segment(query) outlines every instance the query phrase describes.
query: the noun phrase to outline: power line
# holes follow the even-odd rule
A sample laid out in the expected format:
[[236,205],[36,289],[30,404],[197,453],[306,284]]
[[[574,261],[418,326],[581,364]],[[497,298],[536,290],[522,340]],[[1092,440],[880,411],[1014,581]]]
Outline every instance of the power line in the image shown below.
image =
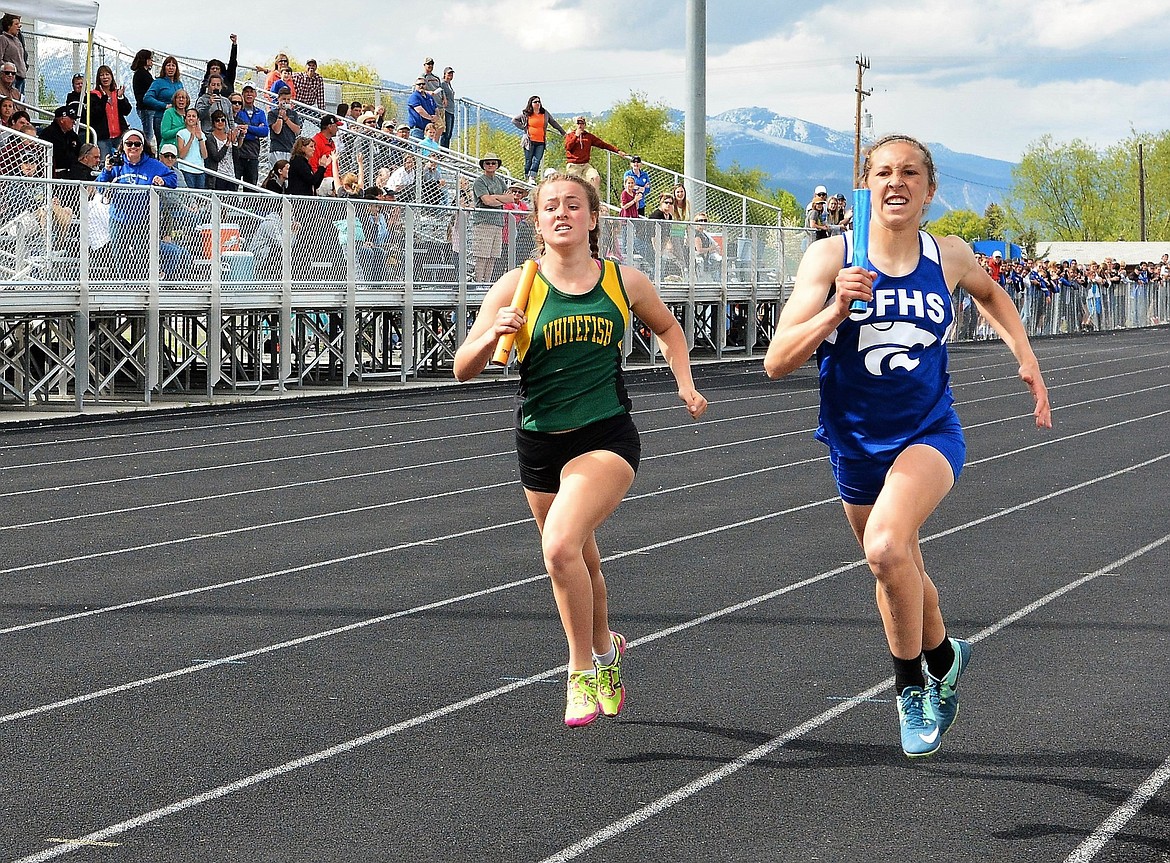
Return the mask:
[[1011,187],[1004,187],[972,180],[967,178],[960,177],[936,170],[939,176],[943,177],[963,183],[1004,192],[1011,192]]

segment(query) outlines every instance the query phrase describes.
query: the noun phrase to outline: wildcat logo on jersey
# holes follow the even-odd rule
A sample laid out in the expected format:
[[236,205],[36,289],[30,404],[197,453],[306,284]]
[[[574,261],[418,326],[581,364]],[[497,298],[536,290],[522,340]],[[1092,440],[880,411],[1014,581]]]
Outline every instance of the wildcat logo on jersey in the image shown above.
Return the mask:
[[919,365],[920,359],[911,356],[911,351],[931,346],[937,342],[936,336],[908,321],[896,321],[884,323],[866,324],[860,327],[858,337],[858,352],[863,355],[866,370],[877,377],[896,369],[911,371]]
[[598,315],[574,315],[555,319],[544,326],[542,332],[546,349],[573,342],[590,342],[605,346],[609,345],[613,342],[614,322]]

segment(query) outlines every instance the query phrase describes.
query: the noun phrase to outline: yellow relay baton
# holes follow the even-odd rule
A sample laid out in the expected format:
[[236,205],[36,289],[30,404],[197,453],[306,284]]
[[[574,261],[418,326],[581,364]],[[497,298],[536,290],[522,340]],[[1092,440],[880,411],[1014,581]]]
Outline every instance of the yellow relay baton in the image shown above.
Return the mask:
[[[536,260],[528,259],[523,264],[519,280],[510,305],[519,308],[522,312],[526,312],[530,291],[533,284],[537,270]],[[516,333],[508,333],[501,336],[497,343],[497,347],[492,359],[493,364],[506,367],[514,341]]]

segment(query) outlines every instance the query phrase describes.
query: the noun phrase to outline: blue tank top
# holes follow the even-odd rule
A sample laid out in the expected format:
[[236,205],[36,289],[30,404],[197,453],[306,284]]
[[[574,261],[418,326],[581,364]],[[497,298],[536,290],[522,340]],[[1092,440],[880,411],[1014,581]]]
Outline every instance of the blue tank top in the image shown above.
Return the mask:
[[[940,249],[935,238],[926,232],[919,232],[920,254],[916,269],[906,276],[892,277],[879,272],[874,284],[874,296],[866,310],[853,313],[819,346],[816,354],[819,368],[821,400],[819,427],[815,436],[848,458],[887,457],[900,451],[906,442],[953,412],[946,345],[954,325],[954,310],[941,265]],[[852,261],[852,232],[845,232],[845,267]]]

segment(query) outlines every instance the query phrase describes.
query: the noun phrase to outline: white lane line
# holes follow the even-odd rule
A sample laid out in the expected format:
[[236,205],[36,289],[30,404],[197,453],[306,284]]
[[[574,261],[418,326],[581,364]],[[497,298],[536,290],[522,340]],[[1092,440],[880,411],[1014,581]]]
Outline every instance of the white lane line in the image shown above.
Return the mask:
[[[544,859],[540,863],[566,863],[617,836],[644,823],[668,809],[769,755],[787,744],[823,726],[848,711],[887,690],[893,682],[892,676],[866,690],[734,759],[721,767],[707,773]],[[982,641],[1014,622],[1097,578],[1170,541],[1170,535],[1166,535],[1093,572],[1069,583],[1005,617],[970,637],[973,642]]]
[[[547,680],[565,671],[567,666],[563,665],[470,697],[404,721],[256,773],[89,833],[74,841],[81,843],[105,841],[175,814],[227,796],[269,780],[321,762],[517,690],[530,684]],[[569,860],[642,823],[764,757],[785,744],[815,730],[862,703],[879,695],[893,683],[891,676],[781,735],[581,840],[541,863],[557,863]],[[981,640],[1006,625],[1005,621],[1016,620],[1121,564],[1116,561],[1051,593],[973,636],[974,640]],[[12,863],[39,863],[72,853],[82,846],[70,845],[46,850],[20,858]],[[1128,561],[1170,540],[1168,535],[1121,559]],[[681,628],[673,627],[632,643],[646,643]]]
[[[72,483],[65,483],[0,492],[0,497],[22,497],[36,493],[48,493],[76,489],[85,489],[217,471],[269,465],[349,454],[371,452],[479,437],[490,434],[513,434],[515,429],[511,426],[483,429],[421,440],[407,439],[306,452],[172,470]],[[794,407],[748,415],[704,419],[701,425],[689,420],[685,425],[643,429],[642,436],[683,428],[700,429],[705,426],[734,422],[743,419],[776,416],[781,414],[811,410],[812,405],[799,405]],[[682,412],[681,406],[673,406],[640,411],[640,415],[665,411]],[[438,462],[423,462],[416,467],[424,467]],[[75,466],[79,460],[61,462]],[[213,444],[210,448],[222,448],[221,444]],[[287,440],[289,436],[280,436],[278,440]],[[159,450],[164,453],[178,450]]]
[[[391,501],[327,513],[315,513],[311,515],[147,543],[0,569],[0,575],[66,565],[92,560],[225,537],[237,534],[287,526],[305,521],[318,521],[322,518],[343,516],[464,493],[468,491],[479,491],[482,487],[476,486],[469,489],[458,489],[406,501]],[[968,462],[968,467],[995,458],[1001,458],[1038,448],[1055,445],[1087,435],[1106,431],[1170,414],[1170,410],[1124,420],[1056,438],[1048,438],[1040,442],[985,459]],[[674,457],[804,434],[810,430],[794,430],[740,441],[716,443],[670,453],[646,457],[644,461],[662,458]],[[1001,420],[994,420],[981,425],[992,424]],[[636,500],[639,496],[635,495],[626,500]],[[0,630],[1,634],[14,630]],[[492,455],[502,455],[504,451]],[[494,487],[510,484],[502,483]]]
[[[0,635],[7,635],[29,629],[35,629],[57,623],[143,606],[230,587],[236,587],[300,572],[319,567],[331,566],[378,554],[386,554],[434,544],[444,541],[507,528],[533,522],[530,517],[478,527],[476,529],[452,533],[437,537],[428,537],[344,557],[314,561],[298,566],[252,575],[245,578],[223,581],[141,599],[122,602],[112,606],[104,606],[27,623],[20,623],[0,630]],[[695,482],[629,496],[625,500],[635,500],[663,495],[675,492],[701,488],[706,485],[733,481],[778,470],[783,470],[825,460],[825,455],[794,462],[787,462],[710,479],[699,479]],[[486,491],[519,482],[513,481],[482,486],[481,490]],[[624,553],[620,552],[605,560],[617,560]],[[771,515],[785,515],[783,511]],[[408,502],[399,501],[395,505]],[[734,527],[737,523],[728,526]]]
[[[136,545],[0,569],[0,575],[59,566],[171,546],[175,546],[244,533],[252,533],[307,522],[318,522],[323,519],[346,516],[409,504],[419,503],[518,484],[519,480],[508,480],[490,485],[477,485],[419,496],[415,498],[394,500],[341,510],[318,512],[276,521],[269,521],[218,531],[197,534]],[[723,441],[691,449],[643,457],[644,462],[778,439],[795,435],[811,434],[812,429],[803,429],[736,441]],[[514,454],[514,449],[493,453],[482,453],[449,461],[463,461]],[[715,482],[729,481],[758,471],[718,477]],[[762,470],[782,469],[792,464],[807,463],[802,461],[771,466]],[[676,487],[675,491],[695,487],[694,483]],[[625,501],[637,500],[644,495],[631,495]],[[393,546],[388,550],[400,550],[402,546]]]
[[[228,664],[237,664],[248,659],[385,623],[392,620],[471,600],[547,579],[547,572],[382,615],[220,658],[201,662],[136,680],[0,716],[0,725],[62,709]],[[800,504],[789,509],[665,540],[606,556],[602,560],[607,563],[630,556],[755,524],[791,513],[838,501],[835,497],[812,503]],[[637,644],[680,631],[812,584],[856,566],[858,561],[847,566],[794,584],[665,630],[658,634],[630,643]],[[480,528],[463,532],[457,536],[471,535],[493,528]],[[342,562],[372,554],[368,552],[335,561]],[[510,523],[514,525],[529,522],[530,518]],[[312,568],[311,564],[287,572]],[[409,545],[424,544],[426,540]]]
[[[300,488],[324,484],[377,477],[400,472],[431,468],[484,458],[512,455],[514,450],[501,451],[354,473],[334,475],[214,494],[85,513],[79,513],[17,524],[0,525],[0,532],[17,530],[193,504],[207,501],[258,494],[266,494],[290,488]],[[72,486],[56,486],[6,493],[0,492],[0,497],[54,491],[76,487],[87,488],[94,485],[164,477],[173,474],[155,474],[136,477],[89,482]],[[1166,384],[1063,405],[1061,411],[1134,395],[1139,395],[1170,386]],[[1008,416],[984,422],[964,425],[964,430],[1017,420],[1026,414]],[[1014,393],[963,400],[962,404],[1000,400],[1018,395]],[[645,430],[643,434],[697,427],[692,423]],[[750,418],[807,410],[811,406],[799,406],[763,414],[752,414]],[[782,437],[788,433],[732,442],[726,445],[739,445]],[[272,458],[257,462],[235,463],[221,467],[243,467],[269,463]],[[672,457],[682,453],[671,453],[666,456],[647,456],[644,461],[662,457]],[[1062,386],[1079,385],[1082,381],[1050,387],[1050,392]],[[763,396],[750,396],[738,401],[749,401]],[[732,417],[719,421],[730,422],[743,417]],[[403,446],[402,442],[377,446]],[[278,460],[293,460],[291,455]]]
[[[0,445],[0,452],[77,444],[91,445],[95,442],[125,440],[169,434],[195,434],[269,424],[272,418],[250,420],[244,419],[218,423],[180,425],[159,429],[141,430],[111,434]],[[373,407],[297,414],[287,418],[294,422],[366,414],[383,413],[407,408],[413,410],[431,407],[447,407],[465,404],[488,403],[511,400],[514,396],[510,390],[500,394],[449,400],[440,400],[411,403],[397,402]],[[1162,355],[1160,351],[1126,357],[1118,357],[1103,350],[1096,352],[1080,352],[1055,353],[1044,356],[1046,363],[1071,357],[1104,356],[1104,359],[1066,366],[1049,366],[1044,370],[1049,377],[1069,370]],[[1006,368],[1012,364],[1005,360],[991,362],[978,366],[956,366],[954,372],[968,374],[990,369]],[[101,425],[125,422],[125,417],[88,419],[85,425],[86,429]],[[745,397],[741,399],[721,400],[720,405],[736,401],[771,398],[792,393],[788,391],[778,391],[773,393]],[[993,383],[1016,378],[1012,373],[1000,376],[973,380],[961,385]],[[406,425],[435,421],[432,417],[385,423],[383,427]],[[643,390],[631,386],[631,393],[638,392],[646,398],[667,395],[657,390]],[[733,381],[722,386],[712,387],[716,391],[739,389],[742,383]],[[760,375],[758,371],[736,371],[739,377],[754,377]],[[1049,387],[1053,389],[1087,382],[1078,381]],[[494,412],[481,412],[476,414],[458,415],[458,417],[488,415]],[[1127,374],[1140,374],[1151,369],[1141,369]],[[815,391],[815,380],[810,378],[811,389]],[[218,447],[221,443],[210,443],[203,446]],[[69,460],[55,463],[73,464],[76,460]],[[711,380],[726,379],[727,374]],[[350,427],[346,427],[334,431],[348,431]],[[297,403],[289,402],[288,407],[294,407]],[[43,463],[28,463],[25,467]],[[169,452],[165,449],[157,452]]]
[[[210,661],[196,664],[20,711],[0,717],[0,724],[27,718],[184,676],[226,664],[316,641],[410,615],[543,580],[548,574],[541,574],[426,604]],[[639,645],[663,638],[746,609],[863,566],[865,560],[855,560],[838,567],[634,640],[630,645]],[[925,543],[968,529],[1109,479],[1144,468],[1170,457],[1169,452],[1150,460],[1097,477],[934,533],[920,540]],[[606,563],[623,558],[764,522],[782,516],[836,502],[839,498],[833,497],[798,505],[779,511],[679,536],[609,555],[602,559]],[[465,536],[492,530],[494,525],[467,531],[455,536]],[[378,552],[367,552],[340,559],[336,562],[369,556]],[[312,563],[283,572],[294,572],[313,568]],[[75,617],[88,616],[105,610],[94,610],[78,613]],[[140,600],[125,606],[146,604],[147,600]],[[259,576],[241,580],[241,582],[259,580]],[[522,519],[509,524],[521,524],[531,519]],[[693,485],[708,484],[714,480],[705,480]],[[425,544],[428,539],[406,545]],[[754,472],[761,473],[772,468],[765,468]],[[664,492],[651,492],[648,497]],[[996,456],[981,461],[992,461]]]
[[[59,465],[75,466],[81,462],[114,459],[123,459],[129,456],[156,455],[189,450],[214,449],[218,450],[225,446],[243,445],[295,438],[393,428],[404,426],[413,426],[459,419],[497,415],[499,411],[493,410],[450,416],[414,418],[358,426],[332,427],[278,435],[181,445],[151,450],[142,450],[130,452],[109,453],[93,456],[16,464],[0,465],[0,473],[5,471]],[[130,438],[142,435],[181,431],[197,433],[206,429],[227,429],[252,425],[269,424],[271,420],[255,420],[201,427],[188,427],[147,432],[135,432],[124,436]],[[720,405],[763,399],[773,399],[781,395],[791,395],[791,391],[778,391],[774,393],[747,396],[719,401]],[[1057,390],[1063,387],[1072,386],[1151,371],[1144,369],[1086,381],[1082,380],[1050,386],[1050,390]],[[363,413],[384,412],[393,408],[379,407],[375,408],[339,412],[335,414],[320,414],[310,415],[314,418]],[[743,417],[734,417],[727,420],[717,420],[712,416],[707,423],[778,414],[810,407],[802,406],[797,408],[774,411]],[[963,385],[996,383],[1016,378],[1012,373],[1001,376],[977,380]],[[269,459],[210,466],[203,469],[212,469],[268,463]],[[666,406],[638,410],[639,415],[674,410],[676,405],[671,404]],[[19,493],[34,491],[47,491],[86,486],[90,483],[56,486],[43,489],[25,490]],[[978,399],[972,401],[984,401],[1017,396],[1020,392],[1012,392]],[[414,442],[421,443],[452,439],[469,435],[454,435],[429,438]],[[457,404],[501,400],[504,396],[490,398],[460,400],[452,403]],[[348,452],[353,450],[340,449],[308,454],[309,456]],[[147,479],[173,475],[166,473],[140,476],[132,479]],[[20,448],[28,446],[38,446],[43,444],[21,444],[8,447],[0,447],[0,451],[9,448]],[[432,402],[420,406],[445,406],[446,402]],[[485,432],[507,432],[510,428],[489,429]],[[120,436],[110,435],[95,440],[116,439]],[[1102,363],[1085,363],[1085,367],[1096,367]],[[83,438],[64,442],[90,442]],[[815,386],[811,386],[806,392],[815,394]],[[369,447],[376,450],[387,445],[383,444]],[[654,392],[656,396],[668,397],[666,393]],[[1110,362],[1121,362],[1122,358],[1115,358]],[[1157,352],[1148,356],[1161,356]],[[1007,364],[995,364],[996,368]],[[403,445],[403,441],[391,445]],[[410,405],[411,410],[419,406]],[[356,452],[366,448],[361,446]],[[106,480],[112,482],[126,480]],[[1082,366],[1070,366],[1077,369]],[[55,441],[46,444],[59,443]]]
[[1129,798],[1066,858],[1065,863],[1089,863],[1124,827],[1170,780],[1170,758],[1166,759],[1134,792]]

